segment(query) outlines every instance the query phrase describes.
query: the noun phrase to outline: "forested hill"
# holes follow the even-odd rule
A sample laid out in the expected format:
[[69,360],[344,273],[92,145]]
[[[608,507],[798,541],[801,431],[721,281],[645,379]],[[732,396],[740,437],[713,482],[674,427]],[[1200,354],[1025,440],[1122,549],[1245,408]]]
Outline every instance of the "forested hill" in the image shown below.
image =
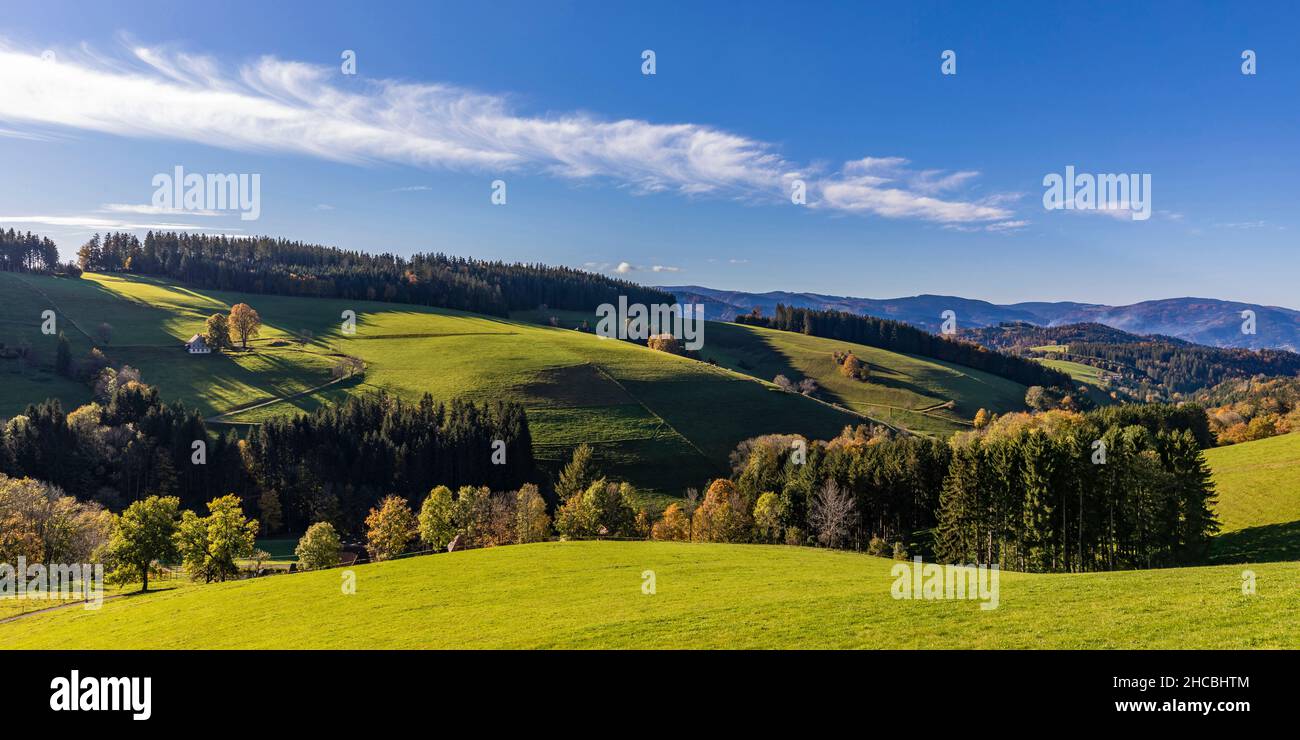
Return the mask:
[[589,311],[622,295],[631,303],[676,303],[673,294],[629,282],[565,267],[480,260],[436,254],[417,254],[408,258],[389,254],[372,254],[267,237],[234,237],[150,231],[142,243],[134,234],[116,233],[91,238],[78,252],[78,266],[84,270],[133,273],[173,278],[200,288],[305,297],[377,300],[465,310],[504,317],[509,311],[545,306],[562,309]]
[[1175,394],[1187,394],[1211,387],[1228,380],[1264,376],[1294,376],[1300,372],[1300,354],[1283,350],[1268,349],[1256,350],[1204,346],[1161,335],[1139,336],[1094,323],[1041,327],[1016,322],[962,332],[962,336],[994,349],[1088,364],[1112,374],[1118,387],[1136,398],[1170,398]]
[[736,323],[754,325],[858,343],[901,353],[922,356],[962,365],[994,374],[1028,386],[1035,385],[1065,389],[1074,385],[1069,375],[1049,368],[1035,361],[984,347],[970,342],[955,340],[929,333],[907,323],[831,310],[814,310],[777,304],[774,316],[769,317],[753,314],[735,316]]
[[[958,336],[993,349],[1014,350],[1050,345],[1065,345],[1075,342],[1085,342],[1119,344],[1138,344],[1151,341],[1156,338],[1135,334],[1094,322],[1075,323],[1057,326],[1041,326],[1025,322],[1004,322],[993,326],[963,329],[958,331]],[[1185,345],[1190,343],[1171,337],[1158,337],[1166,343]]]
[[[1216,347],[1271,348],[1300,351],[1300,311],[1283,307],[1207,298],[1183,297],[1152,300],[1118,306],[1072,302],[1026,302],[1002,305],[964,297],[927,294],[887,299],[877,299],[779,291],[760,294],[695,286],[659,286],[676,294],[681,302],[704,303],[706,318],[731,321],[736,315],[749,314],[755,308],[769,315],[777,304],[817,310],[832,310],[896,320],[933,332],[941,330],[943,311],[954,310],[960,327],[989,327],[1008,322],[1026,322],[1041,326],[1093,323],[1102,324],[1139,335],[1167,335],[1195,343]],[[1256,315],[1256,332],[1243,334],[1240,329],[1245,309]]]
[[12,272],[20,271],[31,272],[54,272],[58,267],[58,259],[59,255],[56,244],[48,238],[38,236],[30,232],[22,233],[11,228],[7,230],[0,229],[0,270]]

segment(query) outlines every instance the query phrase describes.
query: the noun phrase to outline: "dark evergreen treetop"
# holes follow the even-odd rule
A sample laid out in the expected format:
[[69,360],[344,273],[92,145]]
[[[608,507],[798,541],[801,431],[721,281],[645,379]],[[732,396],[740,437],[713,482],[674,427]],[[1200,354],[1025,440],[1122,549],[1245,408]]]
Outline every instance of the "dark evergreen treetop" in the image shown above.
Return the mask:
[[245,237],[149,231],[142,243],[131,234],[97,235],[79,249],[78,260],[82,270],[136,273],[169,277],[201,288],[294,296],[372,300],[450,308],[504,317],[511,311],[541,307],[592,312],[601,303],[615,303],[621,294],[631,303],[657,304],[677,302],[672,294],[626,281],[566,267],[478,260],[435,253],[403,257],[388,253],[378,255],[269,237]]
[[21,233],[11,228],[7,230],[0,229],[0,271],[18,272],[40,272],[47,273],[55,271],[58,267],[58,249],[54,242],[45,237],[39,237],[31,232]]

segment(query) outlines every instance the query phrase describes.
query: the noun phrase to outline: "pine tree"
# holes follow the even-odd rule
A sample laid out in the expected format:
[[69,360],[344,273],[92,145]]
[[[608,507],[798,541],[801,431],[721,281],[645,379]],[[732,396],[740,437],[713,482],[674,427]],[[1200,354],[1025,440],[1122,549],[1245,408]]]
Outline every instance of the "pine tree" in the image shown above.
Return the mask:
[[939,500],[938,524],[935,539],[935,555],[940,561],[950,563],[971,563],[980,561],[981,529],[981,515],[979,497],[982,449],[979,439],[965,444],[957,445],[953,451],[952,458]]
[[555,490],[561,502],[566,502],[575,495],[583,492],[596,480],[601,477],[592,459],[592,448],[584,442],[576,448],[570,461],[562,471]]
[[1054,523],[1055,503],[1053,493],[1053,482],[1055,463],[1053,446],[1046,434],[1039,430],[1035,430],[1026,436],[1023,443],[1024,457],[1023,485],[1024,489],[1023,544],[1029,566],[1037,571],[1048,568],[1053,564],[1054,548]]
[[64,333],[61,330],[58,335],[55,365],[55,369],[58,374],[64,376],[71,375],[72,361],[70,345]]

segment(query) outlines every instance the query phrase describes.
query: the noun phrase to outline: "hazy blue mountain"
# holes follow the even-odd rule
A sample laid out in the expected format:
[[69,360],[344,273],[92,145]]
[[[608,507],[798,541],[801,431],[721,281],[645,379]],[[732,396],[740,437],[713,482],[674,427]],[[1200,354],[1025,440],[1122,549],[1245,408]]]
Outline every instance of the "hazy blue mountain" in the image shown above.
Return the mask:
[[[1272,348],[1300,351],[1300,310],[1206,298],[1183,297],[1148,301],[1122,306],[1066,302],[1028,302],[1005,305],[954,296],[924,295],[886,299],[875,299],[780,291],[761,293],[720,290],[699,286],[662,286],[683,302],[702,303],[709,319],[727,320],[758,307],[764,315],[771,315],[778,303],[800,307],[841,311],[898,320],[932,331],[939,331],[943,310],[955,311],[959,327],[984,327],[1006,322],[1022,321],[1045,326],[1093,322],[1141,335],[1159,334],[1217,347]],[[1243,333],[1243,310],[1255,311],[1255,334]]]

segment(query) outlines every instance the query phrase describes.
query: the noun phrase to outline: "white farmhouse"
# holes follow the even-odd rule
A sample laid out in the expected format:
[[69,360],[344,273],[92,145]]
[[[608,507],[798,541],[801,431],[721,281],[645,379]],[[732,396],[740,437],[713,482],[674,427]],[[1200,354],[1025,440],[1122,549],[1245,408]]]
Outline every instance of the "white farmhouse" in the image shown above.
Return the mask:
[[203,336],[199,334],[194,334],[185,344],[187,351],[191,354],[205,354],[211,352],[211,348],[207,345]]

